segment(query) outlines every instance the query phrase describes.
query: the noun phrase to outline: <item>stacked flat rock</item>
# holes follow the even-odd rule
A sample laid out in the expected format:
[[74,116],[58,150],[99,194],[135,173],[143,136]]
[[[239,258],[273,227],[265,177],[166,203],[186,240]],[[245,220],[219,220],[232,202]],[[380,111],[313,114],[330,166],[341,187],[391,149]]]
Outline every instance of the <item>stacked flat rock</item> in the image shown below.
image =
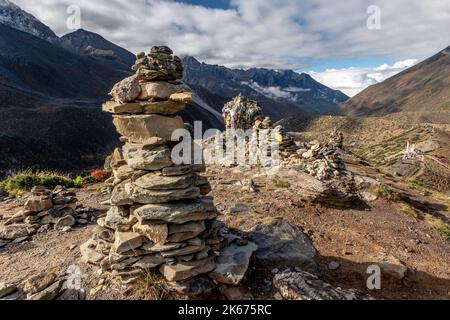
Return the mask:
[[205,169],[203,165],[194,165],[188,164],[175,166],[172,162],[171,153],[174,144],[171,140],[172,131],[185,128],[182,118],[174,115],[192,101],[192,93],[178,81],[181,77],[183,70],[180,59],[174,56],[168,47],[154,47],[149,55],[139,54],[135,66],[136,75],[126,79],[115,86],[111,93],[113,100],[104,105],[104,110],[114,113],[114,123],[125,145],[115,150],[109,161],[115,178],[110,200],[112,205],[105,218],[99,219],[97,229],[92,239],[80,247],[85,262],[101,266],[104,271],[111,271],[113,276],[119,277],[124,284],[134,282],[146,271],[159,271],[172,284],[178,288],[183,288],[186,281],[193,285],[196,280],[204,284],[209,278],[201,276],[214,271],[216,254],[227,245],[227,240],[221,236],[216,225],[217,210],[211,198],[205,196],[212,190],[206,178],[199,175]]
[[77,206],[77,199],[74,192],[69,191],[61,187],[57,187],[52,191],[42,187],[35,187],[31,190],[31,194],[27,199],[22,210],[5,222],[5,226],[23,223],[27,226],[37,230],[48,229],[50,226],[57,230],[66,230],[78,223],[82,225],[88,223],[88,217],[80,217],[78,212],[75,210]]

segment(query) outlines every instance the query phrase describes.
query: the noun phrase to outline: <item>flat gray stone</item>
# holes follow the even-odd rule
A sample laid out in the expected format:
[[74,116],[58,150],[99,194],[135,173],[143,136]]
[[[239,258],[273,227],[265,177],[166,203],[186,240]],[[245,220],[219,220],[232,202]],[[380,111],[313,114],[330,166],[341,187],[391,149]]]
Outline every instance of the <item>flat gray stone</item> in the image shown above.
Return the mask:
[[213,272],[209,275],[218,282],[231,285],[239,285],[243,279],[244,279],[250,264],[251,259],[258,248],[256,244],[250,242],[246,245],[238,246],[235,242],[225,248],[216,259],[216,266]]
[[168,265],[170,264],[165,264],[160,267],[160,271],[165,277],[169,282],[175,282],[187,280],[195,277],[199,275],[208,273],[215,269],[214,258],[206,258],[208,259],[185,262]]
[[182,224],[193,221],[200,221],[213,219],[217,217],[217,211],[211,198],[203,198],[191,202],[187,202],[164,204],[153,204],[137,207],[133,207],[132,212],[142,224],[165,223]]
[[256,253],[257,263],[268,268],[293,267],[297,267],[313,273],[317,272],[317,252],[308,236],[298,227],[288,223],[280,219],[269,225],[259,224],[247,236],[259,247]]
[[126,144],[123,148],[123,153],[126,163],[132,168],[136,170],[149,170],[151,171],[160,170],[164,168],[172,166],[171,155],[170,149],[168,147],[164,146],[155,147],[136,144]]
[[156,173],[151,173],[143,176],[134,181],[135,185],[141,188],[149,190],[164,190],[185,189],[190,187],[194,185],[196,179],[196,175],[192,174],[183,175],[177,176],[173,176],[169,177],[155,174]]
[[147,204],[156,204],[167,203],[175,201],[191,199],[197,199],[200,195],[200,189],[196,187],[192,187],[185,189],[174,190],[158,191],[149,190],[134,186],[132,190],[131,199],[134,203]]
[[121,253],[133,250],[139,248],[142,244],[143,240],[141,235],[137,233],[133,232],[120,232],[116,231],[115,237],[114,248],[117,253]]

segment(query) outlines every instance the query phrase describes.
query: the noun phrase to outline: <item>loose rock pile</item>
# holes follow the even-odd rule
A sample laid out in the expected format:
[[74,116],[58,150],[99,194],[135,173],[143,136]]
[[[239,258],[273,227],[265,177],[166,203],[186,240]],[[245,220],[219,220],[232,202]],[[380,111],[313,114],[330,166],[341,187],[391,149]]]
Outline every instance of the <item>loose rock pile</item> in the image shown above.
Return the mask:
[[69,278],[66,274],[59,276],[57,274],[49,272],[44,272],[35,275],[25,280],[20,286],[20,287],[13,284],[5,283],[0,283],[0,300],[84,300],[84,291],[80,289],[68,288],[71,287]]
[[210,281],[205,275],[216,269],[215,258],[228,242],[221,234],[222,226],[215,221],[218,214],[212,198],[206,196],[211,190],[208,180],[197,173],[204,171],[204,165],[187,164],[175,166],[170,155],[174,144],[171,140],[172,131],[185,128],[182,118],[174,114],[178,111],[183,110],[192,98],[192,93],[179,82],[183,70],[180,59],[167,47],[154,47],[149,55],[139,54],[134,68],[136,75],[126,79],[115,86],[111,93],[113,100],[105,104],[104,110],[114,113],[114,123],[125,144],[122,148],[116,149],[109,162],[115,178],[111,195],[111,208],[104,219],[98,219],[98,227],[92,239],[81,246],[83,261],[99,266],[121,280],[123,284],[133,283],[144,273],[158,270],[178,292],[199,294],[206,290]]
[[305,143],[304,148],[297,151],[297,154],[289,158],[288,163],[289,165],[300,164],[307,173],[322,181],[332,180],[336,178],[340,178],[346,169],[344,162],[341,159],[339,155],[339,151],[343,146],[343,133],[338,131],[332,134],[328,142],[324,144],[317,141],[314,141],[310,143]]
[[71,227],[77,224],[82,225],[87,225],[90,221],[88,212],[76,211],[77,205],[77,199],[75,193],[58,186],[52,191],[48,190],[43,187],[35,187],[31,190],[31,194],[26,201],[22,210],[6,221],[5,224],[7,226],[15,224],[24,223],[26,227],[39,231],[43,231],[52,227],[57,230],[69,231]]

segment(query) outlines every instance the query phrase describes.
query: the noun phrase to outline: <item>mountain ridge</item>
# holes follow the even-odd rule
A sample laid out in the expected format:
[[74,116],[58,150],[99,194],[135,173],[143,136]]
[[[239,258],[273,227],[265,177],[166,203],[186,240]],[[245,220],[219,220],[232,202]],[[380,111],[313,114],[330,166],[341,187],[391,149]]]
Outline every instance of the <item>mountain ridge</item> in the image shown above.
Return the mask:
[[423,113],[446,112],[450,110],[450,45],[436,54],[380,83],[369,87],[351,99],[343,103],[339,108],[346,114],[352,116],[380,116],[395,113]]
[[0,24],[3,24],[15,29],[28,33],[54,44],[59,44],[59,39],[55,33],[51,29],[36,18],[34,16],[23,10],[18,6],[12,2],[8,0],[0,0]]

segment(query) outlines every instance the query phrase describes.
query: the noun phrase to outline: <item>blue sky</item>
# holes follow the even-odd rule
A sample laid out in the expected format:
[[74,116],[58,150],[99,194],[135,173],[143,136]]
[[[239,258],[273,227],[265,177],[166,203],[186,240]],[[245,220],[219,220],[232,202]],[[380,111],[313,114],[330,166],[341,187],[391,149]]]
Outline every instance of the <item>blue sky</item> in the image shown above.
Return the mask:
[[[81,12],[80,27],[100,34],[109,40],[133,52],[146,51],[153,45],[168,45],[179,55],[191,55],[206,63],[223,65],[232,68],[263,67],[277,69],[289,69],[310,73],[320,82],[353,95],[370,85],[379,82],[450,45],[450,0],[348,0],[344,1],[308,0],[133,0],[11,0],[47,24],[59,35],[72,32],[67,23],[69,6],[78,6]],[[368,21],[372,26],[375,20],[380,28],[368,28]]]
[[213,1],[209,0],[177,0],[178,2],[182,2],[194,5],[198,5],[210,8],[214,8],[227,9],[230,7],[230,1],[228,0],[217,0]]

